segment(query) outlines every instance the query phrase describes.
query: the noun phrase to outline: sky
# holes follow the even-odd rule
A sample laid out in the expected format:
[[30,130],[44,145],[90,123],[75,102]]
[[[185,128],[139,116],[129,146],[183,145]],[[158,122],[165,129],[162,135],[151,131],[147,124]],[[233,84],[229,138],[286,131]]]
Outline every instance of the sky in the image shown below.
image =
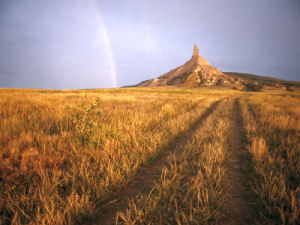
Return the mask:
[[103,88],[117,87],[136,84],[144,80],[155,78],[184,63],[192,57],[194,43],[198,45],[200,55],[206,58],[212,65],[225,72],[242,72],[270,76],[282,79],[300,81],[300,0],[159,0],[0,0],[0,87],[68,89]]

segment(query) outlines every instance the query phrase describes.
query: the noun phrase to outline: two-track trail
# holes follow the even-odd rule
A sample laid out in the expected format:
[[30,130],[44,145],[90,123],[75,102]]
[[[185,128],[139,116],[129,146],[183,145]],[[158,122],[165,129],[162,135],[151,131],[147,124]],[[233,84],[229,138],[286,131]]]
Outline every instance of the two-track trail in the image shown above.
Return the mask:
[[239,99],[235,99],[233,104],[232,115],[232,126],[230,142],[230,146],[228,158],[226,162],[226,179],[227,191],[228,195],[225,204],[225,217],[222,224],[229,225],[240,225],[255,224],[254,220],[255,216],[253,211],[253,207],[255,203],[255,196],[250,186],[252,165],[248,153],[245,148],[243,143],[243,122],[242,120]]
[[163,168],[168,165],[169,158],[174,152],[178,153],[183,151],[189,140],[191,140],[195,133],[209,115],[214,111],[221,100],[220,100],[213,103],[199,118],[192,126],[190,130],[187,131],[182,135],[178,138],[177,142],[173,145],[174,147],[168,149],[153,163],[146,166],[139,172],[128,186],[113,200],[103,206],[102,207],[97,218],[93,223],[95,225],[100,225],[114,224],[116,220],[117,214],[119,212],[124,212],[128,205],[131,199],[135,199],[139,194],[144,194],[149,192],[153,187],[154,181],[159,179]]

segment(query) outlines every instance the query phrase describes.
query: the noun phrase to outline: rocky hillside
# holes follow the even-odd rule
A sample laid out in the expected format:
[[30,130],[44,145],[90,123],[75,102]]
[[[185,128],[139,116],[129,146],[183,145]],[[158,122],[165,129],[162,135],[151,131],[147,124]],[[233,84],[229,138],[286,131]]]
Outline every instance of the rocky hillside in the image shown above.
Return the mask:
[[229,85],[240,85],[247,81],[245,81],[239,78],[232,77],[225,74],[216,68],[210,65],[208,61],[204,58],[199,55],[199,51],[197,45],[195,45],[193,54],[192,58],[183,65],[172,70],[167,73],[160,76],[160,77],[142,82],[136,86],[142,87],[165,86],[182,86],[191,87],[206,86]]
[[172,70],[167,73],[162,75],[157,78],[141,82],[134,86],[139,87],[146,87],[169,86],[197,87],[218,86],[228,87],[236,89],[251,91],[257,91],[263,89],[277,89],[292,90],[300,88],[300,82],[286,81],[270,77],[266,77],[249,74],[238,73],[230,72],[223,72],[212,66],[211,66],[207,60],[199,55],[199,51],[197,45],[195,45],[193,53],[192,58],[183,65],[176,68]]

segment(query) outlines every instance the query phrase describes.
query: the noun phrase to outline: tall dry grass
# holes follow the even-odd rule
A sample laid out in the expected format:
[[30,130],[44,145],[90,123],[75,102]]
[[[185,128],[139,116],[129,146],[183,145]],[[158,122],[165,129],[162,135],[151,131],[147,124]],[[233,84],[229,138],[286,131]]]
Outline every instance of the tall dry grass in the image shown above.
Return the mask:
[[162,171],[161,177],[155,184],[150,193],[139,197],[136,201],[132,201],[125,213],[120,213],[116,224],[221,224],[221,219],[224,211],[223,206],[226,194],[224,177],[225,173],[224,163],[228,149],[228,141],[230,130],[230,121],[232,100],[227,100],[219,105],[216,111],[208,117],[208,118],[188,144],[183,152],[174,156],[170,161],[169,166]]
[[[64,91],[38,90],[0,89],[0,224],[81,224],[94,214],[97,208],[108,201],[131,181],[139,169],[156,159],[166,148],[176,143],[177,137],[187,130],[213,102],[222,98],[241,96],[241,103],[249,150],[252,155],[256,175],[252,187],[259,197],[257,207],[259,214],[258,223],[267,224],[299,224],[299,157],[299,136],[300,96],[299,92],[242,93],[234,90],[192,89],[180,89],[168,88],[148,89],[131,88],[125,89],[85,90],[86,96],[79,90]],[[223,212],[224,190],[223,161],[226,156],[229,130],[228,123],[231,99],[228,104],[223,104],[208,120],[182,154],[174,156],[169,167],[164,170],[161,178],[149,195],[143,196],[131,204],[126,214],[121,217],[119,223],[129,223],[135,221],[146,223],[153,221],[155,223],[179,222],[185,224],[218,223]],[[94,104],[99,96],[100,100]]]
[[[97,207],[107,201],[130,181],[141,167],[158,157],[163,150],[176,141],[176,137],[189,128],[214,101],[224,97],[223,93],[211,90],[203,91],[178,89],[112,89],[108,90],[86,91],[86,96],[80,91],[22,90],[1,90],[0,95],[0,198],[0,224],[76,224],[81,223],[94,214]],[[87,132],[87,137],[79,130],[77,125],[92,124]],[[101,100],[93,106],[97,96]],[[231,95],[237,92],[231,91],[225,95]]]
[[256,175],[252,187],[258,197],[257,209],[259,213],[258,220],[258,224],[299,224],[300,196],[300,189],[299,185],[300,179],[300,100],[299,95],[295,94],[272,93],[268,94],[256,94],[242,100],[242,109],[248,143],[248,149],[252,156]]

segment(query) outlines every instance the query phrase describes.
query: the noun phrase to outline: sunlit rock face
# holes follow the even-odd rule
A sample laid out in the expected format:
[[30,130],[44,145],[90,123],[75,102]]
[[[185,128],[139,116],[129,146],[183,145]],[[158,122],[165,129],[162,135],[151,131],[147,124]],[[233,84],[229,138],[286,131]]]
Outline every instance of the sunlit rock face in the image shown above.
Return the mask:
[[230,77],[231,76],[226,75],[216,68],[210,65],[208,61],[204,58],[199,55],[199,51],[197,45],[195,44],[193,53],[192,58],[183,65],[172,70],[167,73],[160,76],[158,78],[142,82],[136,86],[144,87],[159,86],[184,86],[189,87],[208,86],[227,85],[240,83],[244,82],[242,80]]

